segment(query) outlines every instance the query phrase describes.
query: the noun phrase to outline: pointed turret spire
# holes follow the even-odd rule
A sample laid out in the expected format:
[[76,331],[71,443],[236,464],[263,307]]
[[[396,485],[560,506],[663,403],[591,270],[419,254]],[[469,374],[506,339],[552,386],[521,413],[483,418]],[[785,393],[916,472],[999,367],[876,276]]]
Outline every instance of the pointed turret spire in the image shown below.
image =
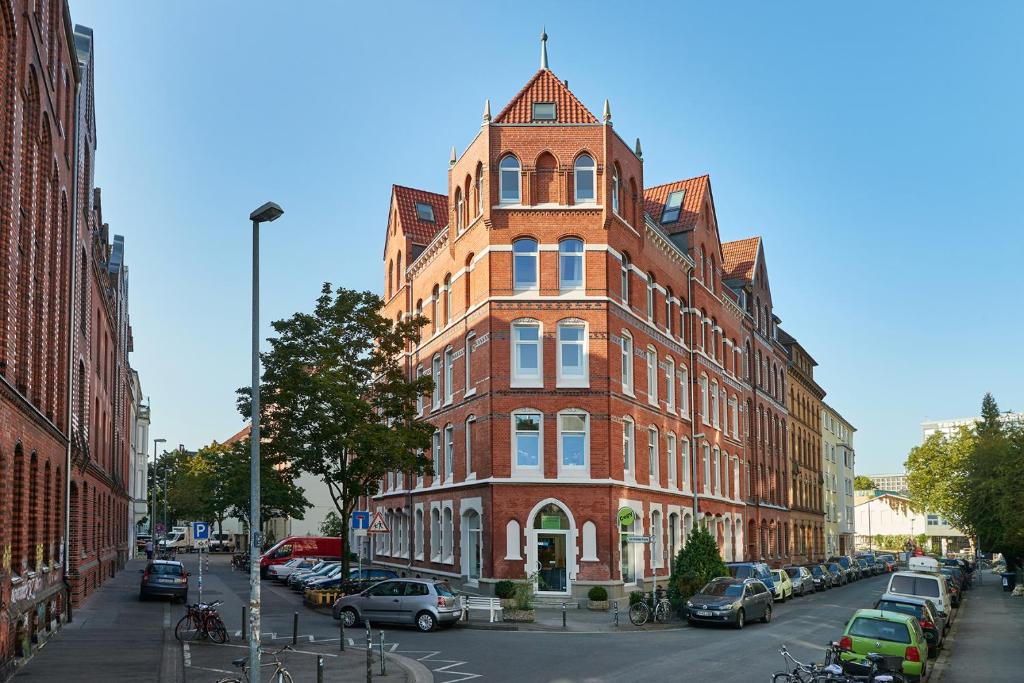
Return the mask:
[[642,159],[643,154],[639,137],[637,137],[635,147],[635,154],[638,158]]
[[611,123],[611,114],[609,100],[605,98],[604,104],[603,119],[604,123],[609,124]]
[[482,120],[485,124],[491,122],[491,115],[490,102],[488,97],[485,102]]
[[540,69],[548,69],[547,44],[547,35],[543,26],[542,25],[541,42],[541,58]]
[[450,166],[454,166],[457,161],[457,155],[455,146],[454,145],[451,147],[450,160]]

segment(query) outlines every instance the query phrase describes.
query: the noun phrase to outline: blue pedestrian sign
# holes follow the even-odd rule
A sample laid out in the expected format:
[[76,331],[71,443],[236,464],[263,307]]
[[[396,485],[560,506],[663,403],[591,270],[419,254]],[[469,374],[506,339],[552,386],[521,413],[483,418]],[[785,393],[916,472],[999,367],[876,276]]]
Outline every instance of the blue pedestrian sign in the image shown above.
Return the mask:
[[368,529],[370,525],[370,515],[369,511],[354,511],[351,515],[351,528],[355,530]]
[[209,540],[210,524],[206,522],[192,522],[193,533],[193,537],[195,541],[204,540]]

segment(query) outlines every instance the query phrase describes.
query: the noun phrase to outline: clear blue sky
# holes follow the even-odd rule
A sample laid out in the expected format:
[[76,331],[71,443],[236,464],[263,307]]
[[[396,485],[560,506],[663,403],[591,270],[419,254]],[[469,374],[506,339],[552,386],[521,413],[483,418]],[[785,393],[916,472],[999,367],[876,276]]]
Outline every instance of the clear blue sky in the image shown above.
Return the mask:
[[546,23],[551,67],[596,114],[609,97],[616,128],[625,139],[642,138],[648,185],[710,172],[724,240],[763,234],[776,311],[819,363],[816,377],[828,392],[827,400],[858,428],[855,442],[859,473],[899,470],[907,450],[919,440],[921,420],[977,414],[983,392],[992,391],[1002,407],[1024,410],[1021,297],[1024,100],[1021,96],[1023,3],[910,2],[810,3],[516,3],[510,15],[506,3],[321,3],[71,0],[73,20],[96,30],[97,178],[111,231],[125,235],[136,351],[131,359],[153,404],[153,435],[192,447],[233,434],[243,423],[234,408],[234,389],[249,382],[250,210],[269,199],[281,203],[287,213],[263,232],[263,323],[310,308],[322,282],[381,291],[382,244],[392,182],[444,192],[449,146],[462,150],[478,129],[484,98],[498,110],[537,69],[539,28]]

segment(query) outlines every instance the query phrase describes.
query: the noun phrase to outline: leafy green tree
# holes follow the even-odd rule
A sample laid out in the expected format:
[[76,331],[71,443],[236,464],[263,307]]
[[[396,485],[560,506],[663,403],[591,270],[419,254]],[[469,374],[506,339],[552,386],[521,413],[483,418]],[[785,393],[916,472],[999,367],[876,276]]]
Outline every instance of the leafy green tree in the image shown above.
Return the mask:
[[717,543],[708,530],[698,526],[690,534],[685,544],[678,552],[669,580],[668,597],[675,610],[680,611],[688,599],[702,588],[712,578],[729,575],[722,559]]
[[997,439],[1003,437],[1003,430],[998,405],[991,393],[986,393],[982,400],[981,413],[981,421],[975,426],[975,430],[979,438],[984,439],[989,438],[993,438]]
[[329,511],[320,525],[319,530],[323,536],[340,536],[342,527],[340,519],[335,511]]
[[942,515],[960,529],[973,534],[973,527],[967,515],[967,480],[970,458],[975,446],[974,438],[965,427],[959,433],[949,438],[938,432],[929,436],[923,444],[912,448],[904,465],[908,475],[909,494],[917,509]]
[[[288,517],[302,519],[305,512],[311,505],[304,495],[304,489],[294,483],[299,471],[285,458],[261,450],[260,465],[260,517],[265,522],[276,517]],[[249,527],[251,497],[250,474],[251,453],[249,440],[245,439],[232,444],[225,454],[218,472],[223,482],[223,498],[228,516],[236,517]]]
[[873,481],[868,476],[858,475],[854,477],[854,490],[871,490],[876,488]]
[[[261,391],[265,400],[262,417],[264,450],[278,461],[319,477],[328,489],[341,522],[340,537],[348,536],[348,519],[361,498],[375,495],[387,472],[431,473],[431,462],[422,452],[429,448],[434,426],[417,419],[416,400],[433,389],[430,376],[408,379],[402,354],[419,340],[419,330],[427,321],[421,316],[396,322],[381,315],[382,300],[373,293],[337,288],[325,283],[312,313],[296,313],[290,318],[272,323],[277,335],[269,340],[272,349],[262,355],[265,369]],[[249,388],[240,389],[239,410],[248,417],[251,412]],[[348,553],[343,554],[343,572],[348,572]]]

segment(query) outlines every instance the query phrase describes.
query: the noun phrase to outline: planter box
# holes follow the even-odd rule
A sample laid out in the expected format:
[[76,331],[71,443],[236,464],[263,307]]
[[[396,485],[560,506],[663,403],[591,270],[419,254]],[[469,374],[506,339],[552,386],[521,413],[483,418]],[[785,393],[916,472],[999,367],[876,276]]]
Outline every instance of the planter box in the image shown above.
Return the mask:
[[500,599],[500,603],[502,607],[503,611],[509,612],[515,610],[515,601],[512,597],[507,599]]
[[503,611],[503,621],[522,622],[535,622],[535,610],[520,610],[513,608],[511,608]]
[[610,607],[610,603],[608,600],[600,601],[596,601],[587,599],[587,609],[594,611],[607,611]]

